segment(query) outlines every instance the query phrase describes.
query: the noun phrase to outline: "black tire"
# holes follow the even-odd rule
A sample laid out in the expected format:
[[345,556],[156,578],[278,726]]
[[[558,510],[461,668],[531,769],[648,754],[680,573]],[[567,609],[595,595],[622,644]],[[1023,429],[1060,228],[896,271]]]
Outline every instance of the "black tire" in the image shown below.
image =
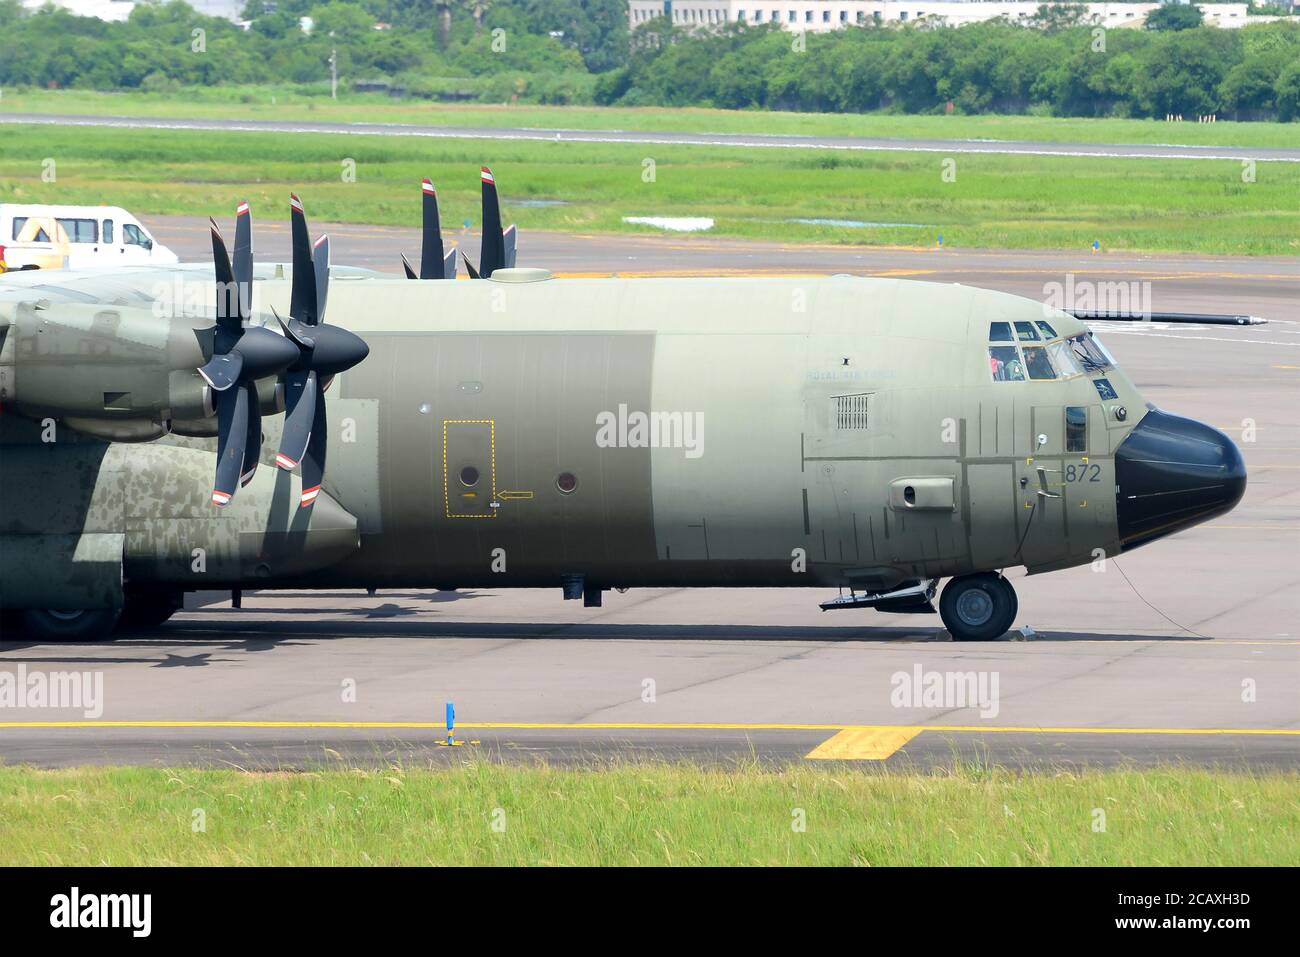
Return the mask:
[[33,609],[24,611],[21,616],[22,626],[26,638],[30,640],[54,642],[86,642],[102,640],[110,636],[120,615],[120,609],[97,609],[70,611]]
[[1004,577],[995,573],[982,573],[954,578],[944,588],[940,601],[940,615],[953,639],[959,641],[987,641],[996,639],[1008,631],[1018,611],[1018,601],[1013,587]]
[[152,628],[161,626],[183,607],[183,593],[166,590],[141,590],[127,589],[125,596],[125,604],[118,624],[118,628]]

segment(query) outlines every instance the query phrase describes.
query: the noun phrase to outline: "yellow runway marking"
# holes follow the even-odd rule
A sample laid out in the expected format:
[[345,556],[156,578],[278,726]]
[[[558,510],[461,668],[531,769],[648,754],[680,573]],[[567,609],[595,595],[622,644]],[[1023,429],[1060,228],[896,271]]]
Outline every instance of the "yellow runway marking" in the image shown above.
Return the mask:
[[895,728],[879,727],[845,729],[828,739],[806,755],[805,759],[822,760],[882,760],[891,756],[923,730],[918,727],[901,727]]
[[[909,732],[912,736],[926,731],[988,733],[1209,735],[1267,735],[1300,736],[1300,729],[1258,728],[1126,728],[968,725],[922,725],[900,726],[835,723],[811,724],[775,723],[665,723],[457,722],[457,728],[487,730],[651,730],[827,731]],[[307,729],[445,729],[445,722],[386,721],[162,720],[0,721],[0,728],[93,729],[124,728],[186,729],[223,728],[266,729],[284,728]]]

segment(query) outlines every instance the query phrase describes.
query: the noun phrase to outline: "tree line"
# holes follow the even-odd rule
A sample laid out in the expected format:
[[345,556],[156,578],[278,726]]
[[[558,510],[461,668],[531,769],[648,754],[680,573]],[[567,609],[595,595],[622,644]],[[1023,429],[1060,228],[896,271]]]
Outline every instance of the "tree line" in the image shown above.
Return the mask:
[[124,23],[107,23],[49,7],[27,13],[16,0],[0,0],[0,86],[163,90],[200,85],[302,84],[305,89],[323,90],[333,52],[346,85],[423,97],[619,105],[706,106],[836,112],[1036,113],[1069,116],[1163,117],[1213,114],[1234,119],[1300,119],[1300,20],[1294,18],[1232,30],[1203,26],[1197,7],[1166,7],[1150,18],[1145,29],[1100,29],[1082,22],[1081,6],[1044,4],[1028,26],[996,20],[952,29],[935,24],[853,26],[823,34],[793,34],[775,25],[726,24],[707,30],[686,30],[660,17],[629,31],[624,0],[249,0],[245,13],[251,29],[199,15],[182,2],[138,5]]

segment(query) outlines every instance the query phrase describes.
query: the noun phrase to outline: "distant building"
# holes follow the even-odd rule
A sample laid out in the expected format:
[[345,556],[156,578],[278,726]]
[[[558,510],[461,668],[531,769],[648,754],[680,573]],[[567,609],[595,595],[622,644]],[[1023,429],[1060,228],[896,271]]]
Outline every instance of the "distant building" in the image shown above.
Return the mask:
[[[48,3],[78,16],[91,17],[114,22],[127,20],[138,0],[22,0],[23,6],[30,10],[37,10]],[[245,0],[186,0],[190,6],[203,15],[222,18],[235,22],[240,20]]]
[[[674,24],[685,27],[706,27],[731,22],[758,24],[779,23],[786,29],[808,32],[824,32],[848,26],[927,20],[955,26],[1001,18],[1018,23],[1031,19],[1044,0],[629,0],[629,17],[632,28],[659,16],[669,17]],[[1163,4],[1153,3],[1081,3],[1087,10],[1086,21],[1107,27],[1140,26],[1148,14]],[[1201,5],[1206,23],[1223,27],[1243,27],[1247,22],[1247,3]]]

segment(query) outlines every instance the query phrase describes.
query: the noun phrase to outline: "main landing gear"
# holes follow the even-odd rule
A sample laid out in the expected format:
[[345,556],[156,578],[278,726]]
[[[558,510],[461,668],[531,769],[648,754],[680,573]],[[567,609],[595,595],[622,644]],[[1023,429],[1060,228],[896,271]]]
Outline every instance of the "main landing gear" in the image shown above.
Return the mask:
[[944,623],[955,641],[986,641],[996,639],[1010,629],[1018,609],[1018,601],[1012,585],[1000,574],[988,572],[957,577],[950,580],[941,594],[939,612]]
[[120,609],[93,609],[61,610],[31,609],[19,613],[17,617],[20,632],[23,638],[40,642],[83,642],[98,641],[109,637],[117,623],[120,613]]
[[164,623],[183,606],[183,591],[162,588],[134,588],[128,586],[124,595],[125,603],[122,609],[33,609],[3,613],[3,621],[0,625],[0,640],[31,640],[39,642],[91,642],[107,639],[118,629],[154,628]]

